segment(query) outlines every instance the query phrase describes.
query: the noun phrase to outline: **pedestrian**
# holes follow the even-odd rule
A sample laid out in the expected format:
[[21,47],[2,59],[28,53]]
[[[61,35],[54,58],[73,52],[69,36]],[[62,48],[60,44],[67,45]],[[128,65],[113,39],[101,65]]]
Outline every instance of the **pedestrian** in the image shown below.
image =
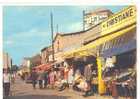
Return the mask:
[[86,79],[88,86],[88,90],[84,92],[86,93],[83,95],[85,97],[93,94],[92,88],[91,88],[92,74],[92,67],[91,69],[92,64],[88,64],[88,66],[87,64],[84,70],[84,75]]
[[60,81],[61,79],[61,72],[62,71],[58,70],[56,72],[56,81]]
[[48,82],[48,88],[50,85],[50,75],[49,77],[50,73],[50,70],[48,70],[48,79],[47,84]]
[[8,97],[10,92],[10,87],[11,77],[8,69],[4,69],[3,72],[4,72],[3,77],[3,81],[4,95],[6,97]]
[[54,88],[55,78],[54,70],[52,68],[49,74],[49,76],[51,88]]
[[111,91],[113,99],[118,99],[118,98],[117,85],[115,84],[117,84],[116,80],[113,80],[111,84]]
[[74,76],[73,87],[72,85],[73,89],[73,90],[80,91],[80,89],[78,87],[79,83],[80,85],[81,76],[82,76],[80,71],[81,70],[77,69]]
[[73,76],[73,69],[74,68],[70,67],[68,73],[68,84],[71,86],[73,82],[74,77]]
[[33,88],[36,89],[37,79],[37,74],[34,68],[31,73],[31,77]]
[[68,75],[69,69],[67,65],[66,65],[64,69],[64,79],[66,83],[67,87],[69,87],[68,80]]
[[60,90],[58,91],[62,91],[68,87],[68,85],[65,79],[62,78],[60,81],[58,89]]
[[24,82],[25,78],[25,73],[23,73],[22,75],[22,79]]
[[46,71],[44,71],[44,88],[46,88],[48,83],[48,72]]
[[14,84],[15,82],[15,75],[16,74],[12,73],[11,78],[11,83]]
[[129,92],[128,96],[131,98],[129,99],[134,99],[135,97],[134,93],[135,91],[135,87],[136,81],[135,83],[134,77],[130,76],[128,80],[127,79],[128,87],[127,85],[128,89],[128,94]]
[[42,71],[40,71],[38,75],[39,87],[41,90],[43,87],[43,82],[44,76]]

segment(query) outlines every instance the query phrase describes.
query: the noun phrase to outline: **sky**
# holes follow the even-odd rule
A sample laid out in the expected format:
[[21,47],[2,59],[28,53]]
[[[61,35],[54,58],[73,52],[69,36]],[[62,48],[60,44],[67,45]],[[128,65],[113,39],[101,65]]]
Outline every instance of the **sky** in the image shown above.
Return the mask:
[[22,61],[23,57],[31,57],[39,53],[41,49],[49,45],[51,45],[51,41],[50,16],[51,11],[53,14],[54,34],[56,33],[57,29],[57,23],[58,25],[58,32],[62,33],[66,33],[79,31],[83,29],[82,26],[82,21],[83,23],[82,16],[82,11],[85,10],[93,10],[99,8],[105,8],[109,9],[114,13],[118,12],[118,11],[127,6],[4,6],[3,9],[3,51],[8,53],[12,59],[14,64],[20,65]]

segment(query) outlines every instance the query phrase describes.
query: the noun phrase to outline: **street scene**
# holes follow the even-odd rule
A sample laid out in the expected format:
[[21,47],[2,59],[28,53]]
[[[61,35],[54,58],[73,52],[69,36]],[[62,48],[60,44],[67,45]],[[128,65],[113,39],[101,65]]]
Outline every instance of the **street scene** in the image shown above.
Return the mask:
[[3,99],[137,99],[137,75],[136,42],[136,34],[137,22],[136,18],[137,10],[135,5],[127,6],[3,6]]
[[[12,88],[12,92],[10,98],[11,99],[85,99],[80,92],[77,92],[70,89],[66,89],[65,91],[59,91],[56,89],[47,88],[45,89],[40,90],[39,87],[34,90],[35,89],[33,89],[31,84],[27,84],[23,82],[18,78],[17,78],[15,83],[16,84],[12,85],[13,90]],[[101,96],[97,94],[93,96],[89,96],[88,99],[112,99],[112,97],[110,96]],[[121,99],[125,99],[122,97],[118,98]]]

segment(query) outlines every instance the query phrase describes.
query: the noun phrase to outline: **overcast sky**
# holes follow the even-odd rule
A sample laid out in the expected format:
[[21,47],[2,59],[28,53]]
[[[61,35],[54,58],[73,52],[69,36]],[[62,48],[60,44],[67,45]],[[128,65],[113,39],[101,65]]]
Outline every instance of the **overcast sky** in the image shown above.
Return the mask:
[[111,10],[114,13],[118,12],[118,11],[127,6],[4,6],[3,9],[3,46],[4,52],[8,52],[11,57],[12,57],[14,65],[15,64],[21,64],[21,61],[23,57],[30,57],[36,54],[40,53],[40,51],[42,48],[51,44],[51,40],[50,21],[50,12],[52,12],[54,16],[54,32],[56,32],[56,26],[58,23],[58,31],[63,33],[79,31],[80,30],[82,30],[82,11],[85,10],[93,10],[99,8],[107,8]]

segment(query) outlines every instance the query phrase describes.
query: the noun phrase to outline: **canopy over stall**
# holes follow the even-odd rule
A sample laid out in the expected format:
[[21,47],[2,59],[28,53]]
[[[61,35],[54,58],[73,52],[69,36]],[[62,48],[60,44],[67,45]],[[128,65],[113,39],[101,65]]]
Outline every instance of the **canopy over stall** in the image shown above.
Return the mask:
[[53,64],[50,63],[46,64],[42,64],[33,68],[34,69],[38,72],[39,71],[45,71],[50,69],[52,65]]

